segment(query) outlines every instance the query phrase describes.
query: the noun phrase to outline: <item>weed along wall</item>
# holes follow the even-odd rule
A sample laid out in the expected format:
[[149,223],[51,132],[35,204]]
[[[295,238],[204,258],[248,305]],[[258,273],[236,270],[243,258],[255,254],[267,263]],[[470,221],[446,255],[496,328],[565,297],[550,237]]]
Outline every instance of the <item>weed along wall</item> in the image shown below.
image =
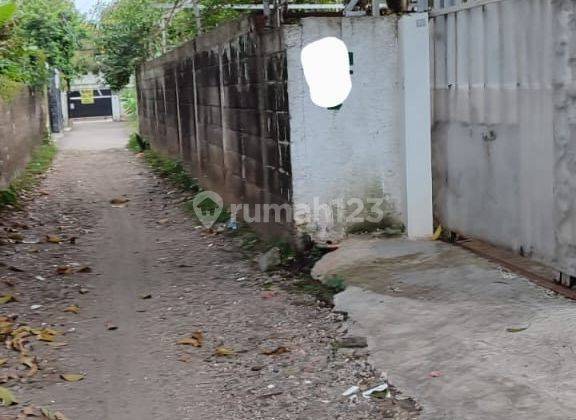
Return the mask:
[[[318,240],[338,240],[358,224],[357,219],[367,215],[382,216],[376,226],[407,225],[412,236],[425,236],[431,232],[431,190],[429,122],[428,32],[426,15],[420,17],[424,25],[409,17],[304,17],[276,28],[266,27],[262,18],[252,17],[223,25],[166,55],[143,65],[137,73],[141,135],[156,149],[169,156],[183,160],[205,189],[216,191],[230,204],[267,205],[291,207],[290,211],[281,211],[280,231],[307,234]],[[327,37],[337,38],[337,43],[346,45],[344,62],[349,62],[352,88],[342,104],[326,109],[312,102],[301,59],[303,49],[309,44]],[[407,83],[405,68],[421,68],[419,91],[425,95],[411,97],[403,86]],[[408,56],[401,46],[415,38],[424,40],[425,51],[410,47]],[[406,108],[415,108],[417,117],[407,126]],[[414,165],[413,156],[428,156],[428,163]],[[274,231],[280,226],[265,222],[261,228]],[[405,18],[412,29],[406,35],[401,28]],[[328,75],[335,69],[320,69]],[[252,217],[257,210],[253,208],[247,213]],[[408,135],[413,126],[416,134]],[[415,145],[407,144],[408,136]]]
[[11,100],[0,99],[0,189],[6,189],[14,178],[25,168],[30,158],[32,150],[42,143],[47,131],[47,122],[46,99],[43,92],[34,90],[24,86]]

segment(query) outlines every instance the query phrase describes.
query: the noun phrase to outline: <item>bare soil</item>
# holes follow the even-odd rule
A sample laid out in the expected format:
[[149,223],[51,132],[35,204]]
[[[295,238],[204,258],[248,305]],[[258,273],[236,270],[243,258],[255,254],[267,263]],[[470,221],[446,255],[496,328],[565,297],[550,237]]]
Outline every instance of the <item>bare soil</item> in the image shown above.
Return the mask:
[[[399,396],[383,399],[350,399],[340,395],[352,385],[377,386],[383,379],[367,362],[365,350],[336,350],[332,343],[347,332],[342,317],[308,296],[286,293],[279,285],[286,280],[279,274],[265,275],[241,252],[234,240],[202,229],[180,208],[185,197],[151,173],[141,158],[124,149],[86,150],[66,148],[24,208],[3,213],[0,229],[0,296],[11,294],[17,301],[0,305],[0,315],[10,319],[13,327],[28,326],[36,329],[24,336],[24,346],[19,351],[9,342],[0,352],[7,362],[0,367],[0,387],[10,389],[20,404],[0,408],[0,419],[16,419],[25,408],[38,416],[40,406],[71,420],[290,419],[365,419],[388,418],[409,419],[418,416],[412,402]],[[22,363],[21,352],[33,358],[40,369],[36,374]],[[63,346],[38,339],[39,329],[55,330],[53,340]],[[202,332],[201,348],[177,342]],[[123,206],[111,206],[110,199],[123,196],[130,200]],[[67,382],[61,375],[83,374],[81,381]],[[46,242],[46,234],[59,239],[61,243]],[[78,305],[78,313],[63,311],[71,305]]]

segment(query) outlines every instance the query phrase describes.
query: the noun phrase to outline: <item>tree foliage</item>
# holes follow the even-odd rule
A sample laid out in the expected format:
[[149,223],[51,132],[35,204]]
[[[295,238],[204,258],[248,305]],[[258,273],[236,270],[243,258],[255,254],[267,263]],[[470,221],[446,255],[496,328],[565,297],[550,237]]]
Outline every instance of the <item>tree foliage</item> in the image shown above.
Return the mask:
[[7,89],[9,85],[16,83],[25,83],[31,85],[42,85],[48,80],[47,64],[60,70],[65,78],[69,80],[76,75],[77,69],[74,63],[74,57],[82,39],[85,33],[82,19],[76,10],[71,0],[14,0],[0,3],[0,93]]
[[100,53],[100,60],[105,79],[113,90],[120,90],[129,83],[130,78],[138,64],[152,55],[160,46],[160,37],[159,26],[162,15],[162,10],[151,6],[159,0],[118,0],[103,8],[100,13],[99,29],[96,43]]
[[[113,0],[100,9],[99,33],[97,37],[102,69],[107,83],[115,90],[120,90],[127,85],[137,66],[141,63],[160,54],[163,50],[172,48],[195,37],[198,33],[195,16],[192,9],[178,9],[183,0]],[[239,14],[237,11],[225,8],[224,4],[239,2],[241,0],[199,0],[202,10],[202,30],[208,30],[225,21],[236,18]],[[162,9],[152,6],[159,3],[164,3],[168,6]]]

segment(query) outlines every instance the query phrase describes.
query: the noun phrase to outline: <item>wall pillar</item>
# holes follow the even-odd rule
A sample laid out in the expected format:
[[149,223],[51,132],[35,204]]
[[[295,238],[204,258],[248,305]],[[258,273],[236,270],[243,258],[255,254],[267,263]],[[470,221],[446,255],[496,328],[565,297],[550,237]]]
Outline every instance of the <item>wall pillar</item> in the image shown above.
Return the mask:
[[112,92],[112,101],[111,99],[112,104],[113,120],[116,121],[120,121],[122,116],[122,114],[121,101],[118,93],[114,92]]
[[400,65],[403,82],[404,99],[403,104],[404,149],[405,203],[405,219],[408,238],[415,239],[431,237],[433,231],[432,182],[431,159],[431,112],[430,89],[429,60],[429,38],[428,13],[414,13],[401,16],[399,23]]

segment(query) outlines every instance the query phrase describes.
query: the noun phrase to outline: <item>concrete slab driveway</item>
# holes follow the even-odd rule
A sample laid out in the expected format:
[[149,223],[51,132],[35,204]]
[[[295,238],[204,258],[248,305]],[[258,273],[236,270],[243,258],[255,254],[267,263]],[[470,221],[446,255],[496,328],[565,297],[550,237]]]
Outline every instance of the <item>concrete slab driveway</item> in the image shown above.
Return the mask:
[[423,405],[423,419],[576,419],[576,303],[532,284],[528,281],[458,247],[438,242],[413,242],[400,239],[384,240],[370,240],[356,239],[346,244],[339,250],[326,256],[315,269],[315,275],[341,274],[349,286],[336,300],[338,309],[348,311],[354,323],[351,327],[354,333],[368,335],[373,361],[377,367],[389,373],[391,382]]

